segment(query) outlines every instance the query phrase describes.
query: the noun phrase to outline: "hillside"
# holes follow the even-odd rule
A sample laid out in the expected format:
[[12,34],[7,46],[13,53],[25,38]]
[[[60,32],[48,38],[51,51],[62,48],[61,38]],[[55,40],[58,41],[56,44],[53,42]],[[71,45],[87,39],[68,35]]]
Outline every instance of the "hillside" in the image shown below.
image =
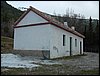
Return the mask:
[[13,27],[12,26],[14,22],[18,19],[23,12],[15,8],[10,5],[5,1],[1,1],[1,35],[11,37],[13,37]]
[[[93,20],[91,16],[90,19],[86,19],[81,16],[79,17],[80,16],[76,14],[72,14],[74,15],[70,17],[68,16],[70,15],[66,14],[62,16],[60,15],[50,15],[51,16],[58,20],[58,21],[63,22],[61,23],[67,22],[69,27],[74,26],[75,26],[75,30],[84,35],[85,35],[84,44],[84,50],[87,51],[92,51],[99,52],[99,20],[95,19],[94,18]],[[20,17],[21,14],[22,16],[23,11],[21,11],[15,8],[10,5],[5,1],[1,1],[1,35],[4,36],[13,38],[14,30],[13,31],[13,26],[12,26],[16,20]],[[50,14],[46,14],[48,15]]]
[[[23,12],[23,11],[17,9],[8,4],[6,1],[1,1],[1,32],[3,36],[13,37],[13,27],[12,26],[14,22],[18,19]],[[88,29],[89,25],[89,19],[81,19],[83,18],[78,19],[77,16],[79,16],[75,14],[74,13],[73,18],[66,16],[68,15],[62,16],[58,15],[54,16],[56,15],[49,15],[51,16],[58,20],[58,21],[63,22],[61,23],[67,22],[69,27],[74,26],[75,26],[76,31],[81,32],[79,33],[84,34],[85,26],[87,27],[86,31]],[[98,20],[94,19],[96,20],[92,20],[93,28],[94,30],[96,26],[96,21]],[[44,13],[48,15],[50,14]]]
[[[14,22],[17,18],[18,20],[18,18],[22,13],[23,12],[13,7],[6,2],[5,1],[1,1],[1,21],[3,22],[7,22],[12,19],[14,19]],[[5,19],[5,17],[6,17],[6,18]]]

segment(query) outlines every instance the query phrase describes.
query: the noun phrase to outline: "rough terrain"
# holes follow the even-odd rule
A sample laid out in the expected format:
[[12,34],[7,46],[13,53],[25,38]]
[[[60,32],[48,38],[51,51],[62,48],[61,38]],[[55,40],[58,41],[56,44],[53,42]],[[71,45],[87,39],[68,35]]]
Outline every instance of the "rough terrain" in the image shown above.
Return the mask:
[[[58,59],[50,60],[35,60],[34,59],[33,64],[37,64],[41,66],[39,67],[29,69],[25,68],[26,69],[19,68],[21,69],[15,68],[2,68],[1,70],[1,74],[4,75],[15,75],[13,74],[20,75],[99,75],[99,55],[100,54],[96,53],[85,52],[84,55],[80,56],[75,56]],[[55,63],[53,64],[51,65],[46,63]],[[5,69],[6,71],[3,70]],[[55,64],[56,63],[58,64]]]

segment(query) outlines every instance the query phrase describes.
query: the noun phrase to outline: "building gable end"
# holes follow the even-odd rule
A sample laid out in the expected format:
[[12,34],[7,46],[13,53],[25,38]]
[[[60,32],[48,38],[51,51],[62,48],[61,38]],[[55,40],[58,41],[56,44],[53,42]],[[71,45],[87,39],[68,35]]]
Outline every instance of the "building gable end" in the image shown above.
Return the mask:
[[28,25],[33,24],[42,23],[49,22],[34,12],[30,10],[31,11],[27,11],[25,15],[24,15],[20,18],[21,20],[20,19],[17,23],[16,21],[15,27],[16,26]]

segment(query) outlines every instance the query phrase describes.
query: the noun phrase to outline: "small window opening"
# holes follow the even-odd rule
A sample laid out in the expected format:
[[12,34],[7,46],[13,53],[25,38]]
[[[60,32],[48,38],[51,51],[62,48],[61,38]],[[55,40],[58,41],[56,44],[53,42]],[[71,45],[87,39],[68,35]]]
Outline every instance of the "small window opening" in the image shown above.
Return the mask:
[[63,35],[63,46],[65,46],[65,35]]

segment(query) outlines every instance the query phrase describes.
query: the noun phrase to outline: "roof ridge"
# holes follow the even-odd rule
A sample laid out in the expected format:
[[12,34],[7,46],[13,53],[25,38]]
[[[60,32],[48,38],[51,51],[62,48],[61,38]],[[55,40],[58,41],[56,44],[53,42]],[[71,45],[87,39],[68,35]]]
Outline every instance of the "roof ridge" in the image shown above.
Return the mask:
[[38,10],[31,6],[30,5],[30,9],[42,16],[46,18],[48,21],[57,25],[60,25],[60,27],[64,26],[62,27],[65,28],[69,31],[76,34],[81,35],[83,38],[84,36],[83,35],[74,30],[69,27],[67,27],[61,22],[60,22],[54,18],[49,15],[46,14]]
[[47,17],[49,21],[54,23],[55,22],[58,24],[63,25],[65,25],[54,18],[49,15],[46,14],[38,10],[31,6],[30,5],[30,9],[31,9],[37,13],[45,17],[46,19]]
[[31,6],[29,7],[31,8],[27,9],[27,11],[25,13],[20,16],[20,18],[16,21],[14,25],[16,26],[21,20],[22,18],[23,20],[23,18],[30,10],[42,17],[48,21],[50,22],[48,23],[50,23],[57,26],[58,27],[59,27],[70,32],[83,38],[85,38],[85,36],[72,29],[69,27],[63,26],[65,25],[54,18],[49,15],[46,14]]

